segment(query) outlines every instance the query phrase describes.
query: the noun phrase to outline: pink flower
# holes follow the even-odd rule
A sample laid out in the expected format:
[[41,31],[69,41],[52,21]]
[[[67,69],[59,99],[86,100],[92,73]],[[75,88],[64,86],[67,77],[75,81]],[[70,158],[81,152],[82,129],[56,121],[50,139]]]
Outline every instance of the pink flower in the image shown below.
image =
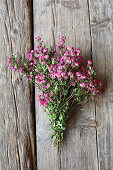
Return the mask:
[[66,38],[67,37],[64,36],[60,37],[60,39],[65,40]]
[[79,66],[78,62],[73,63],[76,64],[74,65],[78,67]]
[[92,93],[93,94],[95,95],[96,94],[96,90],[93,90]]
[[90,86],[91,86],[95,85],[93,83],[93,81],[91,81]]
[[83,76],[82,74],[81,79],[87,79],[87,78],[84,74]]
[[46,48],[42,51],[45,53],[48,52],[48,48]]
[[22,70],[22,67],[20,67],[18,71],[19,72],[23,71]]
[[90,60],[88,60],[88,64],[91,65],[92,65],[93,62]]
[[65,76],[65,72],[62,72],[61,75],[63,78]]
[[88,74],[91,75],[92,74],[90,70],[88,70]]
[[70,52],[71,57],[72,56],[75,56],[75,53],[74,52]]
[[74,86],[75,86],[76,83],[74,82],[73,81],[71,85]]
[[25,79],[29,78],[27,77],[29,76],[25,76]]
[[102,81],[100,81],[98,82],[100,87],[104,86],[103,85]]
[[48,100],[48,97],[44,97],[45,100]]
[[76,50],[78,56],[79,55],[83,52],[79,49],[79,48]]
[[72,74],[72,72],[70,71],[66,73],[68,74],[66,75],[71,76]]
[[45,83],[46,83],[46,80],[43,80],[40,82]]
[[64,76],[65,80],[66,79],[70,78],[68,76]]
[[59,51],[59,54],[62,54],[62,51]]
[[50,83],[49,82],[46,86],[47,90],[50,86]]
[[52,68],[50,67],[47,69],[51,72],[52,72]]
[[38,99],[38,103],[39,102],[41,106],[44,106],[44,101],[42,99]]
[[72,48],[71,46],[67,46],[67,50],[70,50],[71,52]]
[[80,87],[85,87],[86,85],[85,81],[84,83],[83,81],[81,84],[80,82]]
[[93,100],[95,100],[95,97],[92,97]]
[[48,93],[46,93],[45,96],[46,98],[48,95]]
[[70,65],[74,68],[75,68],[75,64],[73,63]]
[[38,99],[41,95],[39,94],[37,94]]
[[77,77],[81,76],[81,73],[80,72],[76,72],[76,76],[79,76]]
[[62,77],[60,76],[57,77],[59,78],[57,79],[62,80]]
[[56,55],[59,53],[57,52],[53,53]]
[[49,101],[53,102],[52,98],[49,98]]
[[60,44],[59,46],[56,46],[57,51],[58,50],[61,49],[61,48]]
[[38,41],[41,40],[41,39],[38,35],[35,39]]
[[48,105],[48,101],[46,101],[45,100],[44,105]]
[[44,58],[47,59],[49,58],[49,55],[45,55]]
[[32,59],[32,54],[29,52],[27,52],[26,55],[27,59],[31,61]]
[[51,89],[50,94],[50,96],[53,96],[53,91]]

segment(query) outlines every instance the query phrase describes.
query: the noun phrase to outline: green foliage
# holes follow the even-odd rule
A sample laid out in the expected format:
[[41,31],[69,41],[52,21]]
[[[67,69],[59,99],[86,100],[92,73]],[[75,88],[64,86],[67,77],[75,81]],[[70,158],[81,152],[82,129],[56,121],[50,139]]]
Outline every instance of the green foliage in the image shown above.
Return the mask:
[[90,100],[91,101],[95,100],[96,95],[101,93],[100,89],[103,83],[95,79],[94,81],[95,70],[92,65],[92,61],[89,60],[87,65],[88,66],[84,67],[80,49],[75,49],[69,46],[66,49],[64,44],[66,37],[61,37],[61,42],[56,43],[58,44],[55,51],[51,46],[49,51],[42,42],[40,37],[36,37],[39,43],[35,50],[32,50],[26,54],[27,59],[22,58],[15,55],[11,56],[8,61],[11,69],[14,71],[17,70],[25,75],[25,79],[26,78],[40,89],[40,94],[37,96],[41,106],[45,106],[45,109],[47,112],[50,123],[50,129],[52,132],[52,138],[54,146],[62,147],[61,145],[66,128],[68,117],[68,112],[72,109],[75,102],[77,106],[78,105],[82,105],[86,101]]

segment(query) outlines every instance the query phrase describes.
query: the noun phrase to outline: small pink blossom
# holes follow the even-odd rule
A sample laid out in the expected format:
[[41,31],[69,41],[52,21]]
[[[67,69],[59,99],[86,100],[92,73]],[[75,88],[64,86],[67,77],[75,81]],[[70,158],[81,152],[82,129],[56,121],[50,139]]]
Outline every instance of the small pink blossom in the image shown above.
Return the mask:
[[57,77],[59,78],[57,79],[62,80],[62,77],[60,76]]
[[50,86],[50,83],[49,82],[46,86],[47,90]]
[[45,89],[45,86],[42,86],[42,89]]
[[76,64],[74,65],[78,67],[79,65],[79,63],[78,62],[73,63]]
[[41,95],[39,94],[37,94],[38,99]]
[[53,96],[53,91],[51,89],[50,94],[50,96]]
[[52,98],[49,98],[49,101],[53,102]]
[[45,83],[46,83],[46,80],[43,80],[40,82]]
[[88,70],[88,74],[91,75],[92,74],[90,70]]
[[49,58],[49,55],[45,55],[44,58],[47,59]]
[[84,75],[83,76],[82,74],[81,79],[85,79],[84,80],[88,78]]
[[48,48],[46,48],[42,51],[45,53],[48,52]]
[[79,55],[83,52],[79,49],[79,48],[76,50],[78,56]]
[[23,71],[22,70],[22,67],[20,67],[18,71],[19,72]]
[[45,100],[44,105],[48,105],[48,101],[46,101]]
[[93,100],[95,100],[95,97],[92,97]]
[[91,81],[90,86],[94,86],[93,81]]
[[80,87],[85,87],[86,85],[85,81],[84,83],[83,81],[81,84],[80,82]]
[[72,82],[72,86],[75,86],[76,83],[74,82]]
[[60,39],[65,40],[67,39],[65,38],[67,37],[63,36],[61,37],[60,38]]
[[92,63],[92,60],[88,60],[88,64],[91,65],[92,65],[93,61]]
[[48,97],[44,97],[44,100],[48,100],[49,98]]
[[77,77],[81,76],[81,73],[80,72],[76,72],[76,76],[79,76]]
[[38,35],[35,39],[38,41],[41,40],[41,39]]
[[70,78],[68,76],[64,76],[65,80],[66,79]]
[[71,46],[67,46],[67,50],[70,50],[71,52],[72,48]]

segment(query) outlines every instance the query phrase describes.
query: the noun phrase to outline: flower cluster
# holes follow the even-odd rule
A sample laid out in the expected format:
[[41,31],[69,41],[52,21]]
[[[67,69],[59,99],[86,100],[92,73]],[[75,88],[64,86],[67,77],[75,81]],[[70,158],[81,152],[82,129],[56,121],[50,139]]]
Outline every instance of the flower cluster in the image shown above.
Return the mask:
[[43,43],[40,37],[36,37],[38,44],[34,50],[32,50],[26,54],[26,58],[24,59],[21,57],[11,56],[8,60],[10,67],[13,71],[18,70],[18,72],[24,73],[26,79],[35,84],[40,90],[40,94],[37,95],[38,101],[42,107],[44,105],[48,112],[48,116],[50,120],[50,128],[53,133],[52,137],[55,145],[60,145],[63,138],[63,132],[66,128],[66,124],[68,117],[68,110],[75,104],[73,103],[80,104],[86,101],[94,101],[96,96],[101,94],[102,85],[102,81],[94,79],[95,74],[95,70],[94,70],[92,61],[88,60],[87,64],[88,65],[84,66],[84,61],[81,55],[82,51],[73,47],[69,46],[65,47],[66,36],[61,37],[59,43],[58,41],[55,52],[52,47],[48,50]]

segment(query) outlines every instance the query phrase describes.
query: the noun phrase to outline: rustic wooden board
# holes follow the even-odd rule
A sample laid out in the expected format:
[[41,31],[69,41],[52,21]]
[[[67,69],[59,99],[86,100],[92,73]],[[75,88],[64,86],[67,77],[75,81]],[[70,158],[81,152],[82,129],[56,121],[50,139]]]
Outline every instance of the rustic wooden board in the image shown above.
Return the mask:
[[96,107],[97,132],[98,150],[98,155],[99,169],[102,170],[112,170],[113,168],[113,14],[113,1],[111,0],[107,1],[105,0],[101,0],[101,1],[97,0],[93,1],[94,0],[89,0],[90,14],[91,27],[92,45],[92,51],[93,55],[94,65],[96,68],[98,74],[97,77],[103,80],[104,84],[104,91],[103,95],[98,98],[98,101]]
[[[98,169],[97,150],[96,129],[95,112],[95,108],[94,104],[90,104],[86,106],[84,112],[80,112],[75,111],[74,115],[70,121],[69,120],[67,132],[65,135],[65,139],[62,150],[60,159],[56,154],[56,149],[52,147],[48,122],[48,119],[46,118],[46,114],[37,102],[37,96],[36,98],[36,122],[37,144],[37,168],[40,170],[56,170],[60,169],[65,170],[92,170],[90,169],[96,170]],[[91,39],[89,21],[90,17],[89,12],[89,6],[87,0],[81,1],[77,1],[69,0],[71,1],[57,0],[48,1],[46,0],[34,0],[34,38],[38,35],[42,37],[47,46],[51,45],[55,46],[56,42],[61,35],[67,35],[67,44],[72,45],[77,48],[82,48],[83,52],[84,59],[87,59],[91,57]],[[37,88],[36,90],[36,96],[37,94]]]
[[20,0],[22,1],[14,0],[0,0],[0,162],[0,170],[30,170],[35,169],[35,159],[34,136],[34,123],[33,108],[32,90],[28,83],[23,77],[23,76],[17,73],[12,73],[8,66],[7,58],[13,54],[17,53],[24,56],[24,53],[31,49],[31,23],[30,19],[31,13],[31,0]]

